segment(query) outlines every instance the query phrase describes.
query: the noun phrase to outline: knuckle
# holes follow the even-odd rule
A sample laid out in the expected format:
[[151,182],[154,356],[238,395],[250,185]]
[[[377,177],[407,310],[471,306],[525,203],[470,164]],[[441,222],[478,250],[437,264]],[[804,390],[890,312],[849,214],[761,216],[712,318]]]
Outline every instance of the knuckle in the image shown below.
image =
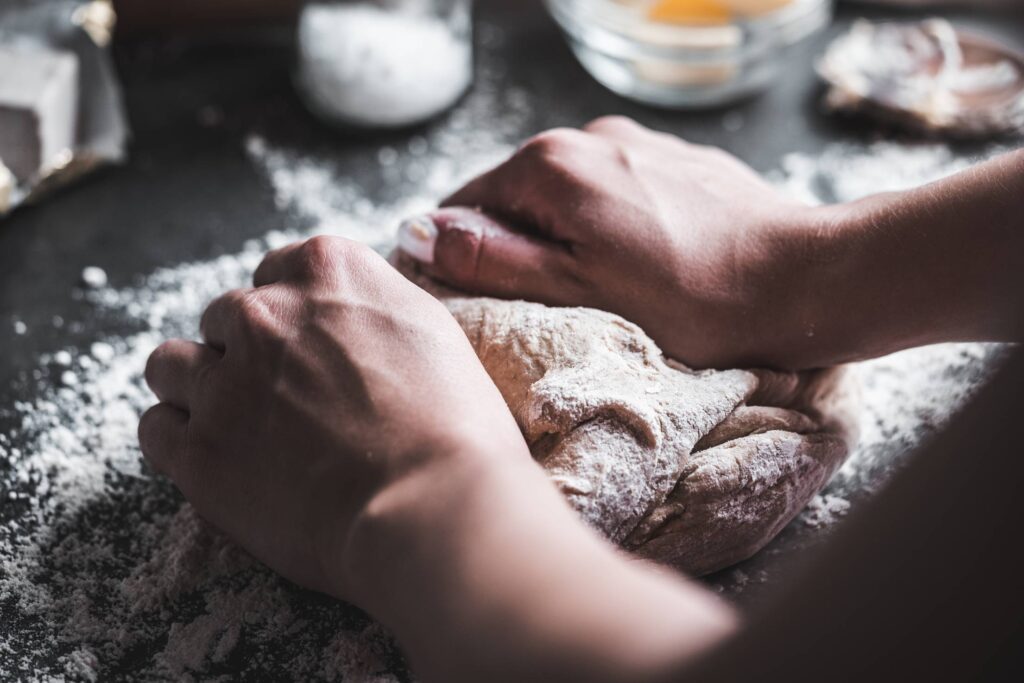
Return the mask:
[[528,139],[521,147],[519,153],[522,157],[543,161],[549,161],[563,156],[575,148],[578,144],[578,137],[581,132],[566,128],[555,128],[538,134]]
[[365,244],[349,240],[341,240],[337,247],[337,254],[339,261],[348,266],[368,266],[377,262],[377,253]]
[[230,312],[236,312],[245,305],[247,297],[246,289],[234,289],[226,292],[220,297],[219,301],[210,306],[211,310],[216,306],[223,307]]
[[237,318],[242,328],[250,334],[264,336],[277,333],[276,317],[267,302],[255,292],[243,294],[238,302],[236,312]]
[[583,129],[588,132],[594,132],[603,130],[607,131],[626,130],[633,130],[640,127],[636,122],[629,118],[621,115],[607,115],[595,119],[588,123]]
[[239,289],[234,289],[226,292],[213,301],[206,309],[203,314],[200,323],[201,330],[204,329],[218,321],[222,320],[227,321],[236,317],[243,305],[245,298],[245,294],[243,290]]
[[264,255],[253,274],[254,281],[259,281],[265,279],[268,272],[274,268],[274,265],[284,259],[286,252],[284,246],[279,248],[270,250]]
[[371,270],[383,261],[376,252],[365,244],[339,237],[327,236],[317,236],[306,241],[299,250],[300,265],[303,275],[307,280],[322,281],[335,284],[346,271],[357,270],[362,271]]
[[341,291],[353,289],[364,290],[368,287],[375,287],[386,281],[394,270],[391,265],[375,251],[371,248],[361,243],[346,241],[338,255],[338,267],[335,271],[335,278],[331,281],[330,291]]
[[181,341],[175,339],[165,341],[155,348],[148,357],[144,371],[144,378],[148,384],[152,387],[155,381],[158,381],[162,371],[172,363],[178,352]]
[[296,256],[300,270],[305,276],[320,276],[328,273],[344,249],[342,238],[323,235],[319,235],[308,239],[297,249]]

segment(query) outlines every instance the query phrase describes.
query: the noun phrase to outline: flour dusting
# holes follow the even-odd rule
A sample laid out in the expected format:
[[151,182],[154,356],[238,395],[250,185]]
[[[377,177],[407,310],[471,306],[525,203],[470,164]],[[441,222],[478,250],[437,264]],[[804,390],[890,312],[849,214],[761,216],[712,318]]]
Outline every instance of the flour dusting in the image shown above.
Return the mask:
[[833,524],[837,519],[846,515],[850,508],[850,501],[838,496],[829,494],[818,494],[806,507],[799,517],[800,521],[809,527],[818,528]]

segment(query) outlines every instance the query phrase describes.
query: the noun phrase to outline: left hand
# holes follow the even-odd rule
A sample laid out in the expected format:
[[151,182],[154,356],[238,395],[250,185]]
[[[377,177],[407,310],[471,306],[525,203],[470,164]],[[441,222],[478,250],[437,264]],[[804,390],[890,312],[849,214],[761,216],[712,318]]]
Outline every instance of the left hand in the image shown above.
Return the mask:
[[362,579],[374,573],[374,552],[351,552],[352,533],[382,493],[396,487],[428,506],[438,490],[454,483],[453,467],[488,467],[487,453],[530,462],[530,453],[499,392],[486,374],[461,329],[443,305],[404,278],[372,250],[344,239],[320,237],[270,253],[255,274],[255,288],[230,292],[212,303],[202,318],[203,344],[174,339],[160,346],[150,357],[145,377],[161,402],[144,414],[138,430],[143,453],[156,468],[170,476],[199,513],[271,567],[299,584],[360,603]]

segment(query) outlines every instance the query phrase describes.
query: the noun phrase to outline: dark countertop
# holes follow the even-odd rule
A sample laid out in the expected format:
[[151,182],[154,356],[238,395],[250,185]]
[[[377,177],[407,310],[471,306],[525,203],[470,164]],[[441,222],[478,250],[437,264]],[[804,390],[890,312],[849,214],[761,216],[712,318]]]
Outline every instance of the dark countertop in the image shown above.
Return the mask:
[[[16,416],[7,409],[16,401],[31,400],[39,390],[32,375],[39,355],[68,347],[86,348],[92,342],[127,330],[132,325],[104,313],[75,293],[80,274],[85,266],[102,266],[115,286],[128,286],[156,268],[238,252],[245,242],[294,221],[286,209],[277,208],[265,177],[245,154],[244,139],[253,131],[337,158],[347,172],[359,177],[371,196],[388,197],[387,183],[374,159],[380,146],[399,142],[443,124],[443,119],[417,131],[377,135],[333,132],[308,115],[295,97],[290,82],[290,33],[284,30],[121,45],[116,53],[134,136],[127,165],[105,170],[37,206],[25,207],[0,222],[0,433],[14,433]],[[554,126],[578,126],[602,114],[622,114],[694,141],[722,146],[763,172],[775,168],[783,154],[795,151],[813,153],[838,140],[867,141],[879,135],[873,128],[821,115],[817,103],[822,90],[813,73],[812,60],[853,15],[883,13],[845,7],[836,25],[795,52],[787,76],[763,96],[735,106],[746,125],[732,133],[722,126],[723,110],[688,113],[659,111],[623,100],[597,85],[576,62],[552,21],[540,10],[538,2],[480,2],[479,20],[501,29],[505,37],[497,49],[507,68],[504,81],[527,92],[531,114],[522,120],[521,137]],[[1024,46],[1024,26],[962,15],[963,23],[983,28]],[[5,521],[6,470],[0,461],[0,522]],[[201,112],[212,107],[224,116],[219,126],[203,125]],[[126,676],[147,656],[136,653],[134,660],[120,663]],[[16,320],[25,325],[24,334],[15,334]]]

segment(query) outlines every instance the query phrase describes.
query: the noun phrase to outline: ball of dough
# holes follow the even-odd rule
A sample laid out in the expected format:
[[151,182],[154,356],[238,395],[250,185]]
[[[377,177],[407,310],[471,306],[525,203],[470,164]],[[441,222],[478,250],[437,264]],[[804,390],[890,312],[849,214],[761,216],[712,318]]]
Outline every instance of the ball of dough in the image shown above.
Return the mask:
[[482,363],[506,401],[538,463],[586,522],[626,549],[699,576],[744,560],[762,548],[820,491],[847,456],[855,436],[856,391],[842,368],[803,373],[737,370],[694,371],[663,356],[659,348],[639,327],[613,314],[588,308],[556,308],[534,303],[461,295],[415,274],[413,264],[399,257],[395,261],[410,278],[442,299],[466,333]]

